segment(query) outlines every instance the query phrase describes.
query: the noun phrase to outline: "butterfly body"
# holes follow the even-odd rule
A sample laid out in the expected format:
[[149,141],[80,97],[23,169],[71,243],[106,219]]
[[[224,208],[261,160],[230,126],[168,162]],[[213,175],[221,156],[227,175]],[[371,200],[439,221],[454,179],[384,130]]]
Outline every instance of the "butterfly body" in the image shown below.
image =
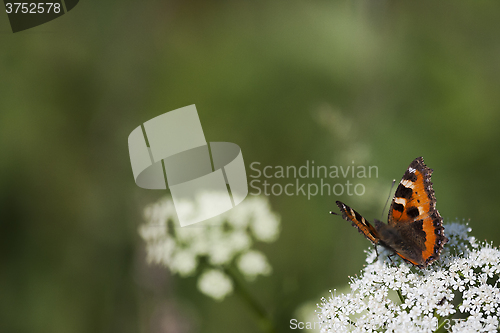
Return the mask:
[[425,268],[439,258],[441,252],[444,245],[448,240],[445,236],[441,217],[435,206],[436,200],[430,179],[432,172],[424,163],[422,157],[418,157],[410,164],[397,188],[389,210],[388,223],[386,224],[378,220],[374,221],[375,226],[372,225],[358,213],[340,201],[336,202],[342,213],[344,219],[351,222],[360,232],[375,245],[381,245],[398,255],[405,260],[421,268]]

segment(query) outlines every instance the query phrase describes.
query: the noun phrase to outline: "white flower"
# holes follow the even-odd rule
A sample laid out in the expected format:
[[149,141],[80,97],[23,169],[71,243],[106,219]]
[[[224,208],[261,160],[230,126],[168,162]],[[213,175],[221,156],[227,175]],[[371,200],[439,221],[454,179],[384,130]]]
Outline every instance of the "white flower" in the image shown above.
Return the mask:
[[252,231],[256,238],[258,240],[266,242],[271,242],[275,241],[278,237],[279,233],[279,221],[274,215],[268,215],[264,213],[257,213],[256,217],[251,226]]
[[[317,311],[321,324],[321,332],[369,332],[373,331],[392,332],[435,332],[440,326],[451,332],[495,332],[499,329],[500,301],[500,290],[497,286],[500,270],[500,250],[488,244],[480,244],[472,237],[467,236],[471,229],[458,223],[445,225],[445,232],[450,241],[444,249],[439,260],[425,270],[421,270],[394,257],[395,267],[387,263],[387,251],[381,251],[377,260],[373,252],[368,253],[367,264],[359,277],[353,278],[350,283],[351,292],[344,295],[333,294],[327,299],[323,298]],[[392,293],[399,293],[400,301],[388,296]],[[454,316],[468,318],[463,320],[453,319]]]
[[164,238],[166,235],[166,230],[165,225],[155,224],[157,225],[151,224],[144,224],[146,225],[142,225],[139,229],[139,233],[142,238],[148,241],[153,241],[155,240]]
[[147,261],[150,263],[157,263],[157,264],[161,263],[167,266],[169,266],[171,262],[172,255],[175,249],[175,245],[173,242],[165,240],[158,240],[160,241],[149,242],[147,249]]
[[165,225],[166,220],[173,214],[175,214],[175,208],[170,203],[168,199],[164,198],[154,204],[147,206],[144,211],[144,216],[146,220],[150,221],[150,225]]
[[279,229],[280,221],[278,216],[271,211],[268,202],[260,199],[259,197],[250,198],[250,204],[253,209],[253,213],[254,217],[252,222],[250,226],[253,233],[256,239],[261,241],[268,242],[272,242],[276,240],[279,234]]
[[173,257],[171,262],[169,266],[172,272],[177,273],[183,277],[192,275],[195,271],[197,264],[197,260],[194,254],[187,250],[183,250],[181,251],[177,251]]
[[[182,227],[178,225],[176,213],[172,199],[162,199],[155,203],[146,207],[144,213],[147,222],[139,227],[139,233],[146,243],[147,259],[149,263],[155,263],[164,265],[169,268],[172,273],[185,277],[196,273],[198,264],[203,261],[214,267],[224,268],[231,264],[241,255],[238,266],[242,274],[249,279],[253,279],[258,275],[266,275],[271,273],[271,267],[263,253],[251,251],[251,247],[255,241],[272,242],[279,236],[279,217],[271,211],[268,201],[263,197],[250,197],[226,214],[212,220],[210,225],[197,225]],[[205,193],[197,203],[202,206],[213,199],[208,198],[209,193]],[[192,205],[185,205],[177,209],[193,209]]]
[[243,231],[234,231],[230,236],[229,242],[231,243],[231,247],[237,252],[243,251],[249,249],[252,243],[252,241],[249,235]]
[[233,289],[233,284],[230,278],[225,274],[221,271],[217,269],[212,269],[204,272],[200,277],[197,284],[199,290],[206,295],[215,299],[219,301],[223,300],[228,294],[232,293]]
[[218,266],[216,265],[221,265],[228,264],[232,259],[234,255],[233,250],[227,243],[227,240],[219,240],[221,242],[213,244],[209,249],[209,262],[213,265]]
[[271,273],[272,269],[265,256],[260,252],[253,250],[240,256],[237,265],[242,274],[249,280],[253,280],[259,275],[268,275]]

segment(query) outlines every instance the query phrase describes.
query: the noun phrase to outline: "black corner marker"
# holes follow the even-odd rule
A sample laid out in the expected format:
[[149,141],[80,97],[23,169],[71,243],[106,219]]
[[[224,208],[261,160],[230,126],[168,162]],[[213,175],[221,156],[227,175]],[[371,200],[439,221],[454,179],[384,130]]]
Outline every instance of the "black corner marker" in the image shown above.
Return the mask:
[[69,12],[71,10],[78,4],[79,0],[62,0],[65,2],[66,6],[66,10]]
[[14,33],[29,29],[48,22],[65,14],[65,11],[68,11],[72,9],[78,4],[79,0],[46,0],[42,1],[38,0],[22,0],[18,1],[8,0],[4,0],[5,10],[9,19],[12,30]]

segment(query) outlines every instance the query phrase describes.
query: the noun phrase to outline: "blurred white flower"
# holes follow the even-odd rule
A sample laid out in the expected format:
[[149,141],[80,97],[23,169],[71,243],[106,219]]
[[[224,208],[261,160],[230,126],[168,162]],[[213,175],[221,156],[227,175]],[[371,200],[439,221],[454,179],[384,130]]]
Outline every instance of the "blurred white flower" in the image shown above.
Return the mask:
[[[197,225],[182,227],[178,226],[176,213],[172,199],[166,198],[146,207],[144,214],[146,222],[139,227],[139,234],[146,241],[147,262],[165,265],[173,273],[184,277],[196,274],[200,263],[206,263],[215,268],[224,268],[231,264],[239,257],[237,266],[242,274],[249,279],[253,279],[258,275],[268,275],[271,271],[271,267],[263,253],[251,250],[252,246],[255,241],[271,242],[277,239],[280,229],[280,218],[272,212],[266,197],[250,197],[227,213],[211,220],[211,225]],[[209,200],[205,196],[200,205],[202,205]],[[187,204],[181,209],[190,209]]]
[[250,225],[252,232],[256,239],[261,241],[268,242],[272,242],[276,240],[279,235],[280,230],[279,227],[280,223],[279,219],[270,209],[269,204],[267,200],[254,200],[259,197],[255,197],[254,199],[250,201],[251,208],[253,208],[253,218]]
[[197,260],[195,255],[188,250],[182,250],[176,252],[172,259],[169,266],[172,272],[177,273],[184,277],[194,274],[197,264]]
[[273,216],[262,214],[257,214],[251,226],[252,231],[256,239],[265,242],[273,242],[278,238],[279,234],[279,221]]
[[258,197],[249,197],[241,204],[229,212],[228,219],[229,222],[233,228],[246,231],[249,226],[255,239],[266,242],[273,242],[278,238],[280,230],[280,220],[279,216],[271,211],[269,203],[265,198],[256,196]]
[[232,259],[234,255],[233,250],[226,240],[220,240],[220,242],[211,245],[208,254],[209,258],[209,262],[213,265],[217,266],[222,265],[229,263]]
[[219,301],[223,300],[228,294],[232,293],[233,289],[233,284],[230,278],[225,274],[221,271],[217,269],[209,269],[211,270],[204,271],[200,277],[197,285],[199,290],[206,295],[215,299]]
[[266,258],[262,253],[258,251],[252,250],[240,256],[237,265],[242,274],[249,280],[253,280],[259,275],[268,275],[271,273],[272,269]]
[[[367,260],[368,264],[359,276],[352,278],[350,283],[351,293],[338,295],[334,293],[327,299],[323,298],[317,311],[321,324],[321,332],[370,332],[374,331],[393,332],[433,332],[440,328],[454,332],[495,332],[499,329],[500,305],[500,290],[497,286],[500,270],[500,250],[487,244],[478,244],[474,237],[467,236],[471,229],[458,223],[445,225],[445,232],[450,241],[444,249],[440,259],[423,271],[403,262],[398,258],[393,259],[397,266],[388,265],[386,261],[388,252],[381,252],[377,261],[374,251],[369,253]],[[391,294],[400,294],[401,301],[394,301]]]
[[231,235],[228,241],[232,244],[230,245],[236,252],[243,251],[249,249],[252,243],[252,241],[250,237],[246,232],[242,231],[234,231]]
[[156,240],[148,242],[147,253],[147,261],[150,263],[164,264],[164,265],[168,266],[171,264],[172,258],[175,248],[175,244],[172,242],[164,240]]
[[163,199],[157,202],[146,207],[144,211],[144,215],[145,219],[149,221],[151,225],[164,225],[169,217],[176,214],[174,207],[169,200]]

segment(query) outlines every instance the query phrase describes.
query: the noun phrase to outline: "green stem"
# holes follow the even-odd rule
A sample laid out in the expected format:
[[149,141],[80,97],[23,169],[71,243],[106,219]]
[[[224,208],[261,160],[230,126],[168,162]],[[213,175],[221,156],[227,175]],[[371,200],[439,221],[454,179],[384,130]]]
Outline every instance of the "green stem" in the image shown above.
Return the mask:
[[243,300],[253,311],[257,315],[258,319],[259,325],[264,332],[272,333],[276,333],[277,331],[273,322],[262,305],[256,300],[241,281],[240,277],[237,274],[231,267],[226,267],[225,270],[226,274],[230,276],[234,283],[236,292]]
[[405,301],[404,297],[399,289],[397,291],[398,297],[399,295],[400,301],[403,303],[401,304],[405,303]]
[[447,318],[444,320],[443,320],[436,330],[433,332],[435,333],[439,332],[444,326],[447,323],[449,323],[449,319]]

